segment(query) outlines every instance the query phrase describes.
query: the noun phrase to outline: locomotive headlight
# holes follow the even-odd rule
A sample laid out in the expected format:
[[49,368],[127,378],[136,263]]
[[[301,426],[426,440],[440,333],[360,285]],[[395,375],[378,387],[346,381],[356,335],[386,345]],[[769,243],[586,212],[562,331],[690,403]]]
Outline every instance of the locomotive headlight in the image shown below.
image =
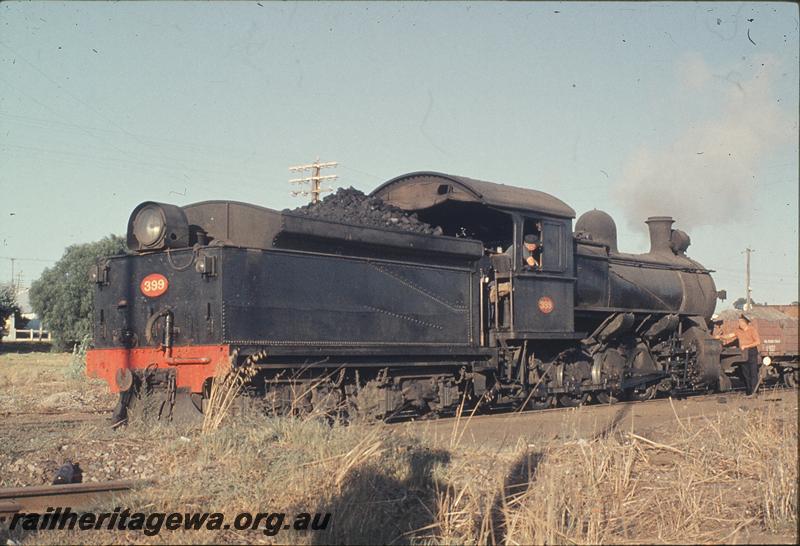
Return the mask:
[[136,238],[143,246],[150,246],[157,242],[163,233],[165,226],[165,221],[160,210],[154,206],[146,206],[138,212],[133,222],[133,231]]
[[190,246],[190,233],[188,221],[184,210],[180,207],[174,205],[152,202],[144,202],[134,209],[129,219],[127,234],[127,245],[130,250],[139,252],[146,251],[160,250],[166,248],[185,248]]
[[772,362],[771,357],[769,356],[764,356],[762,361],[765,366],[770,366]]

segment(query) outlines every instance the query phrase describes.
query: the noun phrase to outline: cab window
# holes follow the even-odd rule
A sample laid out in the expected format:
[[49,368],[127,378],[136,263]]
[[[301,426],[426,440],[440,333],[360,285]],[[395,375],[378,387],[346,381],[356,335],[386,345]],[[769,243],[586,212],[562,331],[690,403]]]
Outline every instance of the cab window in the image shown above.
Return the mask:
[[535,219],[525,219],[523,223],[523,228],[520,248],[519,261],[521,270],[530,272],[535,271],[539,271],[543,269],[543,261],[545,258],[545,251],[543,243],[543,237],[542,224],[541,220]]

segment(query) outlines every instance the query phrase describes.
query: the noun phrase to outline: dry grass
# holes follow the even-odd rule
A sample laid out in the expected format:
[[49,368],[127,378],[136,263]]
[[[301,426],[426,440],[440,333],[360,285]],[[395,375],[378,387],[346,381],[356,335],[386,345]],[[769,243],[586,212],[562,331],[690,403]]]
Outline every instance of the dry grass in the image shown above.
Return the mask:
[[[420,434],[421,426],[344,425],[319,416],[267,417],[227,408],[216,427],[206,428],[141,422],[113,432],[104,422],[32,429],[0,425],[0,433],[10,435],[0,447],[0,469],[11,472],[11,463],[23,461],[7,483],[17,484],[26,476],[49,476],[67,457],[82,463],[85,480],[135,477],[154,478],[156,483],[119,499],[113,505],[148,511],[221,511],[229,518],[240,512],[330,512],[333,516],[326,532],[308,533],[286,530],[271,538],[258,531],[165,531],[154,537],[116,531],[17,533],[10,538],[27,543],[118,543],[122,542],[355,544],[360,543],[496,544],[689,542],[719,543],[740,541],[749,533],[777,532],[790,543],[797,537],[797,416],[783,414],[789,403],[742,411],[735,403],[713,418],[667,419],[657,432],[612,429],[593,439],[570,433],[570,417],[558,414],[566,429],[559,439],[534,446],[523,440],[509,446],[462,443],[471,415],[465,410],[441,443]],[[16,361],[3,356],[0,379],[19,385],[26,380]],[[56,377],[70,361],[61,356],[60,368],[45,358],[36,357],[40,368]],[[27,474],[26,465],[35,464],[42,474]]]
[[212,383],[208,401],[203,418],[202,433],[207,434],[217,429],[229,413],[231,408],[243,389],[255,374],[255,369],[251,366],[243,366],[235,369],[229,365],[217,367]]
[[677,422],[668,442],[657,442],[631,432],[617,431],[593,440],[574,440],[533,451],[524,445],[503,478],[493,481],[493,502],[489,505],[485,489],[470,483],[438,493],[436,533],[429,534],[429,540],[437,543],[576,544],[631,543],[728,543],[744,528],[789,532],[797,528],[798,493],[796,416],[776,414],[768,409],[726,413],[692,422]]
[[[83,374],[76,371],[83,367],[83,354],[40,352],[19,353],[7,352],[0,352],[0,415],[5,413],[12,414],[37,411],[79,411],[89,409],[95,410],[113,406],[115,398],[108,393],[105,383],[99,380],[87,380]],[[9,344],[5,344],[2,351],[10,351]]]
[[[235,416],[218,429],[202,434],[198,428],[178,430],[160,425],[149,428],[132,427],[115,433],[82,430],[82,435],[104,435],[112,443],[139,446],[152,457],[157,483],[115,504],[148,511],[220,511],[231,517],[241,511],[332,512],[330,529],[319,534],[285,531],[272,538],[257,531],[163,532],[147,542],[196,543],[212,542],[347,543],[515,544],[590,543],[721,543],[735,541],[743,529],[789,531],[797,525],[797,429],[793,418],[754,410],[675,424],[670,434],[656,441],[630,431],[617,431],[595,440],[571,440],[533,449],[524,442],[503,451],[492,447],[437,449],[399,427],[345,426],[315,418]],[[117,542],[128,539],[141,542],[145,537],[124,537],[117,532],[98,531],[90,534],[57,532],[17,538],[40,542]]]
[[72,356],[68,353],[59,353],[39,352],[37,353],[0,353],[0,389],[23,388],[34,387],[41,384],[42,379],[46,382],[54,382],[63,378],[67,366]]

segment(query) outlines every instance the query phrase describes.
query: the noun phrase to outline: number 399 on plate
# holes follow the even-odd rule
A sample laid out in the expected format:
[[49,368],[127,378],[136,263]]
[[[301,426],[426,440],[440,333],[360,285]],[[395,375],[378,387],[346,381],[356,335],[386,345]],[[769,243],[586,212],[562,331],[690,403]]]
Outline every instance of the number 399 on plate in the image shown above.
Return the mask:
[[143,278],[140,284],[140,291],[147,297],[154,298],[160,296],[166,292],[169,284],[168,281],[164,275],[156,273],[152,273]]

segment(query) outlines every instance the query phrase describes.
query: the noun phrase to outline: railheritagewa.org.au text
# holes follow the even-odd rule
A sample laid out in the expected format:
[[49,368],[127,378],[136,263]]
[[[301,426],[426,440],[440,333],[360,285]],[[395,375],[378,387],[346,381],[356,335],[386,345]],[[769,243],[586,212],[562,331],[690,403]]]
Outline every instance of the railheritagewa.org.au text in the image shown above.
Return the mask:
[[75,512],[69,507],[50,508],[43,512],[19,512],[8,518],[0,518],[0,522],[8,519],[10,530],[20,529],[26,531],[71,530],[89,531],[98,530],[140,531],[147,536],[156,536],[164,530],[170,531],[187,530],[193,531],[216,530],[258,531],[268,536],[274,536],[284,530],[307,531],[324,531],[330,523],[331,513],[299,513],[294,515],[278,512],[242,512],[229,519],[224,514],[217,512],[156,512],[148,513],[119,508],[109,512],[96,513],[90,512]]

